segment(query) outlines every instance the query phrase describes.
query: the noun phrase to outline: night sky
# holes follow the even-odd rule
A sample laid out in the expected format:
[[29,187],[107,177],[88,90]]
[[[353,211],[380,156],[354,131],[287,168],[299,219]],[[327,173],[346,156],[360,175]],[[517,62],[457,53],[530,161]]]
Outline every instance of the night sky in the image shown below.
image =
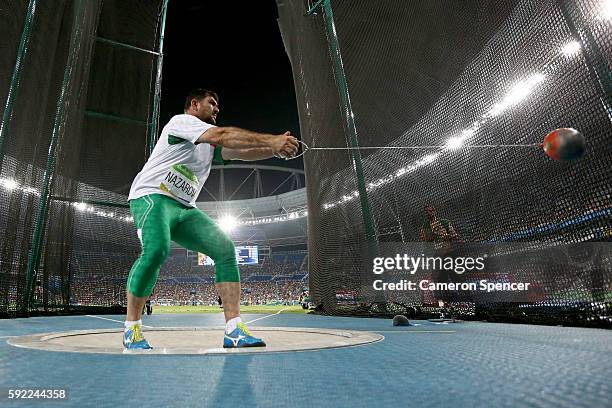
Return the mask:
[[[256,131],[279,134],[287,130],[299,135],[299,125],[291,67],[283,45],[277,21],[278,15],[275,0],[241,1],[234,0],[216,1],[188,0],[170,0],[164,42],[164,59],[161,106],[161,125],[165,124],[172,116],[183,111],[184,98],[190,89],[198,87],[214,90],[219,94],[221,110],[217,125],[222,126],[236,126]],[[301,159],[289,161],[271,159],[260,163],[290,167],[304,168]]]

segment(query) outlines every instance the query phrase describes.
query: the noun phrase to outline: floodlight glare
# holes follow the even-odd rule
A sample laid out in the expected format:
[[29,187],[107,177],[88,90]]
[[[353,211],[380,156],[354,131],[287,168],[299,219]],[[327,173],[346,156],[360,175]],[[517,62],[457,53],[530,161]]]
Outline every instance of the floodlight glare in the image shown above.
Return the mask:
[[218,220],[218,224],[221,229],[226,232],[230,232],[236,228],[238,224],[238,220],[232,216],[230,215],[225,215]]

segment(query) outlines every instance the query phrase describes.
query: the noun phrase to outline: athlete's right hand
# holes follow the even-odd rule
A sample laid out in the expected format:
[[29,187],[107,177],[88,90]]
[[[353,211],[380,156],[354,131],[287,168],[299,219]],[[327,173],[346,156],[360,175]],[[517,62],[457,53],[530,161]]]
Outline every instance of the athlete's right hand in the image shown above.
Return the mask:
[[274,154],[282,157],[289,158],[294,157],[298,151],[299,145],[297,139],[288,131],[274,138],[270,146]]

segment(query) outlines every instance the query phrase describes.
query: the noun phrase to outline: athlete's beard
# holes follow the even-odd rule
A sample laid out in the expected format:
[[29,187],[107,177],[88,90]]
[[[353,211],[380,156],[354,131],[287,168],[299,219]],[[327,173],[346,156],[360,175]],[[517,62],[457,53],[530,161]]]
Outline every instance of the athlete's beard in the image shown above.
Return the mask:
[[216,120],[214,118],[212,114],[201,114],[203,115],[198,115],[198,118],[203,121],[208,123],[215,124],[216,124]]
[[205,122],[213,124],[216,124],[216,120],[212,114],[207,114],[205,118],[202,120]]

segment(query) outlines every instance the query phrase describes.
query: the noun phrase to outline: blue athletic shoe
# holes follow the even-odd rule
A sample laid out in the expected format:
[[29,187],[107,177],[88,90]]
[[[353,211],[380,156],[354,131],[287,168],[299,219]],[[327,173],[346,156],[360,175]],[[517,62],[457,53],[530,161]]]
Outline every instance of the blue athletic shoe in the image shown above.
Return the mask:
[[225,334],[223,348],[259,347],[266,346],[266,343],[261,339],[254,337],[243,323],[238,323],[236,328],[229,334]]
[[147,341],[143,336],[140,325],[132,325],[129,329],[124,331],[123,343],[126,350],[143,349],[151,349],[153,348]]

